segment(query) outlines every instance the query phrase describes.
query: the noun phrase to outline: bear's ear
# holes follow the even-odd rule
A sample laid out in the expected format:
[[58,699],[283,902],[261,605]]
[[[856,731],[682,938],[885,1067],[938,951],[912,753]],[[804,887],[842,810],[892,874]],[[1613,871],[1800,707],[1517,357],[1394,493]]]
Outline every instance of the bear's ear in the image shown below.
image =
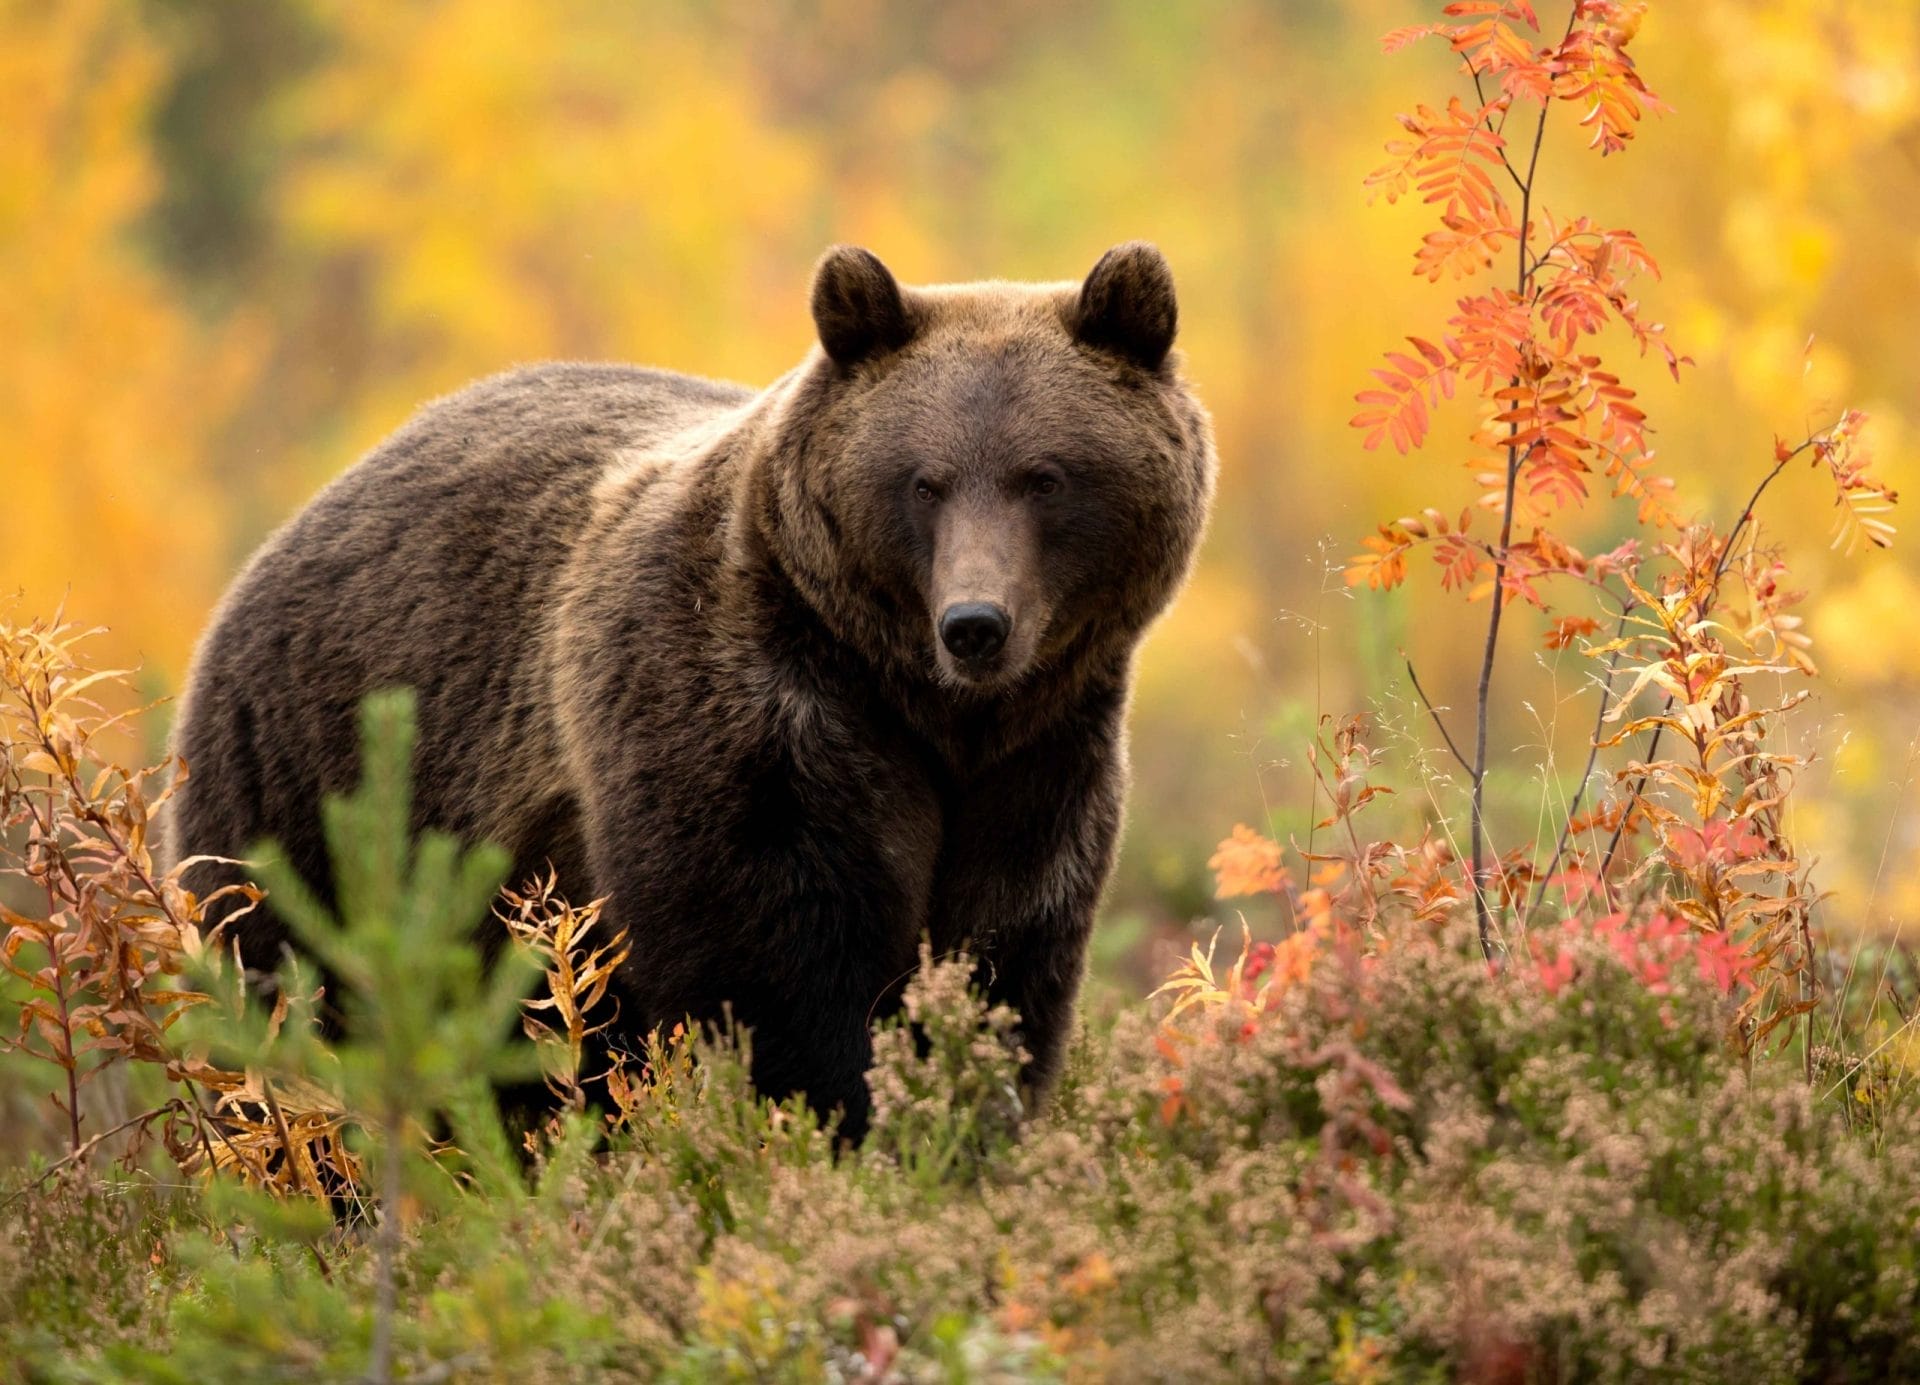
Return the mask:
[[1159,249],[1149,243],[1136,241],[1114,247],[1102,256],[1083,283],[1071,322],[1074,338],[1087,346],[1115,353],[1149,370],[1157,369],[1167,358],[1177,331],[1177,307],[1172,273]]
[[841,366],[850,366],[879,353],[903,348],[913,338],[912,322],[900,288],[886,266],[873,253],[858,247],[834,246],[824,254],[816,267],[810,304],[821,343],[828,355]]

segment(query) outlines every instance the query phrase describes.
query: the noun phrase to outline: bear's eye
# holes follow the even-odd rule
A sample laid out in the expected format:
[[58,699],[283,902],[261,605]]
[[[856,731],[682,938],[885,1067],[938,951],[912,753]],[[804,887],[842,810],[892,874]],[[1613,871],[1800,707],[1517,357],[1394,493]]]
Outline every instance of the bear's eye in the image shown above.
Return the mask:
[[917,479],[914,484],[914,493],[919,500],[928,503],[936,502],[940,497],[939,492],[933,484],[925,479]]
[[1057,475],[1042,473],[1031,477],[1028,488],[1031,495],[1043,498],[1057,494],[1062,489],[1062,482]]

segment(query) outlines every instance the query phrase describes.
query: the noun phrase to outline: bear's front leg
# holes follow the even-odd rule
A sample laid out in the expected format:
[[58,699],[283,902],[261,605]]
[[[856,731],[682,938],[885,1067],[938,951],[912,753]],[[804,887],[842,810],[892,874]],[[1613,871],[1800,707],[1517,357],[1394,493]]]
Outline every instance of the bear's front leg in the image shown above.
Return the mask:
[[935,948],[963,947],[973,954],[988,998],[1019,1011],[1021,1036],[1030,1056],[1024,1076],[1032,1101],[1044,1096],[1058,1076],[1073,1029],[1074,1010],[1097,906],[1112,866],[1122,817],[1124,762],[1117,698],[1103,717],[1082,719],[998,766],[968,787],[950,813],[935,904]]
[[756,986],[731,1005],[733,1015],[750,1030],[753,1082],[758,1093],[778,1100],[799,1092],[823,1121],[838,1115],[837,1136],[849,1145],[857,1145],[867,1133],[872,1108],[867,1076],[872,1060],[871,1024],[893,1008],[917,961],[911,948],[881,953],[862,949],[862,955],[817,952],[804,981]]
[[[757,773],[717,760],[713,786],[703,812],[657,813],[660,797],[637,787],[627,798],[628,812],[605,811],[591,847],[596,888],[608,896],[608,922],[626,930],[631,950],[622,972],[628,1038],[689,1019],[697,1023],[734,1022],[750,1030],[753,1080],[760,1093],[779,1099],[800,1092],[823,1118],[840,1110],[842,1138],[857,1143],[868,1124],[872,1022],[892,1008],[915,967],[933,851],[930,839],[916,850],[902,849],[898,805],[874,803],[803,777],[783,763]],[[902,865],[923,858],[917,881]]]

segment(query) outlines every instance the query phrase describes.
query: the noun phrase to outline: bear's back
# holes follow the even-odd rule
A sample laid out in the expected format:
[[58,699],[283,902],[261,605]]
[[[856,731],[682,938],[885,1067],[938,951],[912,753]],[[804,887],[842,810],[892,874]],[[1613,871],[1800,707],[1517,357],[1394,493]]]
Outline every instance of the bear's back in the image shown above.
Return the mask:
[[172,825],[174,851],[241,856],[260,839],[280,839],[316,885],[323,874],[315,828],[319,795],[349,789],[357,777],[356,712],[365,694],[384,687],[412,686],[419,696],[416,810],[422,820],[470,837],[512,841],[499,814],[504,803],[519,817],[566,810],[542,805],[558,758],[547,703],[546,637],[555,583],[593,512],[595,486],[623,457],[752,399],[746,389],[669,372],[614,365],[549,364],[493,376],[427,406],[333,483],[263,545],[227,594],[198,651],[174,741],[191,772]]

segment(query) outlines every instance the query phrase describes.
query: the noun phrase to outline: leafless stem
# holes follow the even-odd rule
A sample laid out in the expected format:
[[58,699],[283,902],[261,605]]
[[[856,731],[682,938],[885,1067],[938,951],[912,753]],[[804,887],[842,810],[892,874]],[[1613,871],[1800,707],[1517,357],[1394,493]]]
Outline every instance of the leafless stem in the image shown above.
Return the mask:
[[[67,1089],[65,1112],[69,1126],[69,1157],[77,1157],[83,1148],[79,1102],[79,1075],[71,1008],[72,978],[53,923],[60,910],[53,877],[57,867],[71,877],[71,867],[59,846],[59,836],[51,805],[44,819],[36,796],[21,782],[18,795],[30,818],[30,839],[37,837],[41,844],[40,880],[46,895],[48,932],[44,944],[53,981],[51,992],[57,1007],[62,1036],[61,1047],[48,1043],[52,1060],[64,1070]],[[20,695],[30,709],[37,706],[30,687],[23,686]],[[59,785],[51,772],[46,776],[50,792]],[[49,1098],[57,1109],[61,1104],[58,1095],[49,1092]],[[27,1051],[23,1045],[9,1044],[11,1048]],[[52,751],[41,736],[42,748]]]
[[211,1171],[217,1162],[206,1136],[206,1128],[210,1125],[215,1134],[240,1166],[252,1173],[259,1184],[264,1187],[271,1181],[264,1163],[253,1161],[241,1147],[236,1146],[220,1124],[217,1112],[209,1112],[206,1107],[206,1098],[197,1084],[189,1079],[183,1082],[192,1100],[192,1110]]
[[0,1202],[1,1212],[42,1185],[61,1171],[82,1161],[104,1142],[125,1131],[151,1122],[178,1106],[177,1098],[132,1117],[88,1139],[66,1155],[51,1164],[32,1180]]
[[1805,1013],[1805,1034],[1803,1048],[1803,1074],[1806,1085],[1811,1088],[1814,1082],[1814,1003],[1818,985],[1815,967],[1814,941],[1811,933],[1809,908],[1803,906],[1799,910],[1798,929],[1803,950],[1801,975],[1802,999],[1808,1007]]
[[263,1076],[261,1086],[265,1103],[273,1120],[287,1158],[294,1163],[294,1173],[308,1175],[303,1181],[307,1182],[309,1192],[322,1202],[326,1201],[324,1191],[312,1178],[304,1161],[294,1158],[294,1146],[288,1122],[273,1090],[271,1081]]
[[1406,670],[1419,699],[1426,708],[1450,753],[1463,770],[1471,774],[1472,766],[1458,747],[1441,717],[1439,712],[1425,692],[1410,659],[1405,659]]
[[[289,1126],[269,1080],[263,1077],[261,1085],[266,1104],[275,1122],[285,1157],[298,1173],[304,1174],[309,1193],[324,1206],[328,1201],[325,1191],[305,1159],[296,1157],[294,1145]],[[308,1248],[323,1279],[330,1282],[332,1277],[330,1264],[318,1245],[309,1240]]]
[[[1502,163],[1516,187],[1524,194],[1527,189],[1519,173],[1509,159],[1503,145],[1497,152]],[[1476,67],[1472,72],[1472,77],[1481,110],[1485,110],[1488,103],[1485,95],[1481,71]]]
[[[67,1086],[67,1109],[70,1137],[70,1151],[77,1156],[82,1149],[81,1118],[79,1106],[79,1083],[78,1058],[74,1050],[74,1033],[69,992],[69,978],[65,959],[57,933],[49,933],[48,945],[56,983],[55,994],[63,1036],[64,1051],[61,1055]],[[44,879],[50,924],[58,913],[50,866]],[[53,849],[50,837],[46,849]]]

